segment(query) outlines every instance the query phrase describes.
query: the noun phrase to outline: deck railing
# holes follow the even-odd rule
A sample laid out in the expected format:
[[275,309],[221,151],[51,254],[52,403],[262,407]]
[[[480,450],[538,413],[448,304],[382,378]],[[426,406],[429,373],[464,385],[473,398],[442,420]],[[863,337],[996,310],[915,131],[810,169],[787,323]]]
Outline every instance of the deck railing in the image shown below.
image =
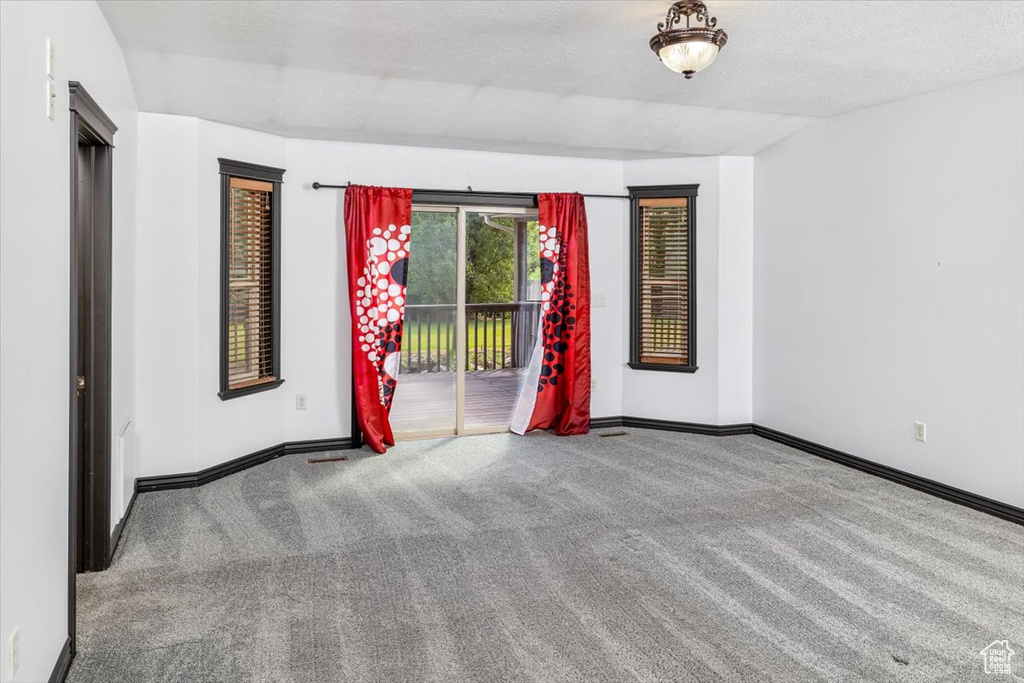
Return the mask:
[[[516,302],[508,303],[466,304],[466,371],[527,367],[536,337],[540,307],[539,302]],[[405,310],[401,351],[401,372],[406,374],[455,371],[457,367],[456,348],[456,305],[406,305]]]

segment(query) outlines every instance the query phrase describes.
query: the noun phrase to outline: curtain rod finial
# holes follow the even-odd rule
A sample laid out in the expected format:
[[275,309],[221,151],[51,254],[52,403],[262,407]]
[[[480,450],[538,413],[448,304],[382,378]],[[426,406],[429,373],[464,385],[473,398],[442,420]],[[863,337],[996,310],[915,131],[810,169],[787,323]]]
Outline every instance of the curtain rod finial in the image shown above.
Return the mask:
[[321,189],[321,183],[317,182],[319,181],[314,181],[312,184],[312,189],[317,190]]

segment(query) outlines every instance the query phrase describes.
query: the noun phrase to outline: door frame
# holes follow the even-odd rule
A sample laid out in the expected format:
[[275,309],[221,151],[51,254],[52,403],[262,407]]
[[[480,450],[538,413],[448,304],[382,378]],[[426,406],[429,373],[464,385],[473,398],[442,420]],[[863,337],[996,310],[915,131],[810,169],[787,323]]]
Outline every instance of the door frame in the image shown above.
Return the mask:
[[[68,630],[72,657],[76,650],[76,574],[79,568],[96,571],[108,568],[111,557],[111,435],[112,233],[112,170],[113,140],[117,127],[78,81],[69,81],[70,139],[70,265],[69,484]],[[79,199],[79,147],[81,143],[92,148],[92,191],[91,232],[83,237],[78,211]],[[91,318],[87,353],[81,354],[79,328],[83,311]],[[91,259],[90,278],[84,287],[80,281],[82,259]],[[86,443],[80,443],[78,428],[82,420],[88,420],[89,431]],[[85,377],[86,386],[80,397],[77,378]],[[85,448],[84,464],[79,462],[81,446]],[[88,253],[84,253],[79,239],[84,239]],[[80,549],[84,555],[79,563]]]

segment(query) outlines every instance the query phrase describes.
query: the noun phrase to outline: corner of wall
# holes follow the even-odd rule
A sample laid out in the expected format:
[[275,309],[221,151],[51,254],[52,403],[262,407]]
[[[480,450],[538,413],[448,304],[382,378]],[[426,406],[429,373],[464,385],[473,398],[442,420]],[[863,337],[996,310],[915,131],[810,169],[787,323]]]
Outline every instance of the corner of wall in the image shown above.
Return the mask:
[[198,235],[196,186],[197,122],[195,118],[142,112],[139,116],[139,145],[136,253],[136,403],[135,444],[139,462],[137,476],[197,471],[198,460],[197,411],[195,401],[197,378],[198,333],[195,312],[199,296],[197,265]]
[[718,269],[719,304],[719,368],[718,417],[721,424],[747,423],[753,420],[753,166],[753,157],[719,157],[719,240]]

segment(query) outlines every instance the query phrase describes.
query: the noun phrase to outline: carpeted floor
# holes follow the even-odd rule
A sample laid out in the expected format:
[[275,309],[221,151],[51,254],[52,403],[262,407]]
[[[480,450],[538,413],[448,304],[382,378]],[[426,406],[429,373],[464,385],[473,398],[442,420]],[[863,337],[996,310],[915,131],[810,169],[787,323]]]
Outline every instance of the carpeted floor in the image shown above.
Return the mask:
[[[383,457],[361,452],[348,462],[307,464],[305,455],[282,458],[196,489],[140,495],[111,570],[79,579],[79,647],[69,682],[244,681],[331,683],[346,681],[918,681],[1020,680],[1024,670],[1024,528],[752,436],[710,437],[629,429],[629,435],[609,438],[499,435],[402,443]],[[1015,676],[985,676],[980,651],[997,638],[1011,641]]]

